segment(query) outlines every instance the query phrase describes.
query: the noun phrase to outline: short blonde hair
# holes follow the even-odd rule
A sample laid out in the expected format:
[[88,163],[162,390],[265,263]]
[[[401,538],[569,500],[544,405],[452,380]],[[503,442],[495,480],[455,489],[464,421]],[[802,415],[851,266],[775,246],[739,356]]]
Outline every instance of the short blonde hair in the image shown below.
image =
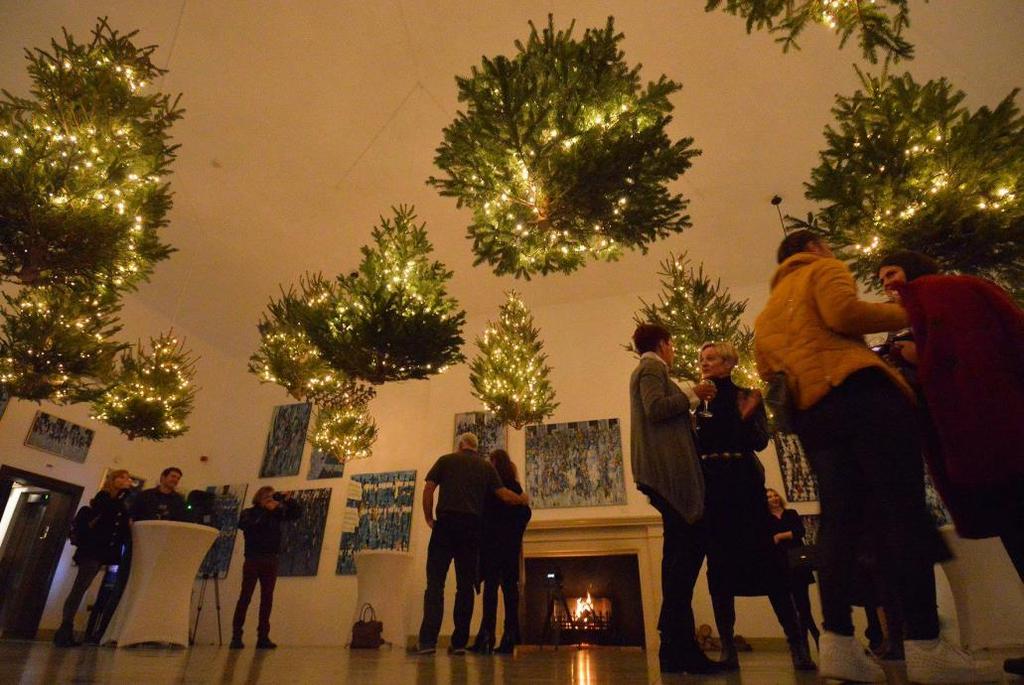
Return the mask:
[[738,363],[739,359],[738,351],[733,343],[725,341],[713,341],[706,342],[700,347],[700,352],[709,347],[713,347],[724,360],[734,366]]

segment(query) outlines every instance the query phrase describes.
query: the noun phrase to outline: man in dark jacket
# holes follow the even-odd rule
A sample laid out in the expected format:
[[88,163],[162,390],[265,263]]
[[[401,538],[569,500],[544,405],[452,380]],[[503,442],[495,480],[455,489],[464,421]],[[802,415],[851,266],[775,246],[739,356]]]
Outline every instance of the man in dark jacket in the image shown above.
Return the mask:
[[[427,586],[424,597],[423,620],[419,631],[418,654],[430,654],[434,652],[443,617],[444,583],[450,566],[454,560],[457,586],[454,611],[455,629],[452,636],[450,652],[464,655],[468,639],[473,607],[483,510],[486,497],[491,491],[507,504],[529,504],[526,496],[516,494],[504,486],[495,468],[478,454],[478,437],[471,432],[459,436],[457,452],[440,457],[427,474],[422,503],[427,524],[432,530],[427,557]],[[440,486],[441,492],[438,503],[436,521],[434,515],[434,492]]]
[[242,587],[233,618],[233,630],[230,648],[235,649],[243,648],[242,635],[246,612],[258,580],[261,592],[256,649],[272,649],[277,647],[269,638],[270,620],[282,536],[281,523],[298,519],[301,513],[301,506],[291,498],[291,493],[276,493],[270,485],[258,489],[252,500],[253,506],[243,511],[240,517],[238,527],[244,534],[245,545]]
[[176,490],[182,476],[182,472],[179,468],[171,466],[163,470],[160,477],[159,486],[150,489],[144,490],[137,495],[131,506],[130,513],[133,521],[157,520],[187,521],[188,517],[186,504],[184,498]]

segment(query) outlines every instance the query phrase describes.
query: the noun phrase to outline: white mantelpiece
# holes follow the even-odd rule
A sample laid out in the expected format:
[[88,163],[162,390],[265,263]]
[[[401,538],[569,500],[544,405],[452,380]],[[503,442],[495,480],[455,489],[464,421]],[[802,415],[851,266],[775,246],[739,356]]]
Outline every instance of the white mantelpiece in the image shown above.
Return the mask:
[[524,558],[622,555],[636,555],[637,559],[643,610],[646,648],[656,652],[659,643],[657,625],[661,601],[661,564],[663,537],[661,516],[636,516],[595,519],[532,520],[523,537]]

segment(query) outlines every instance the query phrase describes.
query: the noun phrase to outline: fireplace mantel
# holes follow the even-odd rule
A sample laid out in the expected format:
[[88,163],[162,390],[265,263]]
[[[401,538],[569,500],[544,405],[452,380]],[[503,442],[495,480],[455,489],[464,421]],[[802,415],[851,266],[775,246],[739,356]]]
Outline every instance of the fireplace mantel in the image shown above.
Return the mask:
[[638,565],[644,614],[645,634],[648,649],[657,649],[658,641],[657,621],[661,598],[661,577],[660,568],[663,539],[662,521],[660,516],[627,516],[578,519],[552,519],[531,521],[523,537],[523,552],[525,558],[571,556],[636,555]]

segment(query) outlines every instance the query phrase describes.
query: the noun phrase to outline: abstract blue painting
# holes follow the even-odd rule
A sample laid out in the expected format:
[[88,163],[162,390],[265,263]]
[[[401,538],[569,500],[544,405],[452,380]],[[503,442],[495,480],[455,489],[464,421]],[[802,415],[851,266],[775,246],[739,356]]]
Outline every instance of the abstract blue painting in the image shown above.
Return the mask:
[[[362,550],[409,550],[416,480],[416,470],[353,475],[351,480],[361,486],[361,499],[347,499],[346,508],[357,510],[358,519],[353,530],[343,530],[336,571],[340,575],[354,575],[356,571],[355,564],[355,553]],[[347,512],[353,517],[355,512]]]
[[209,486],[205,490],[214,494],[212,525],[218,529],[218,536],[202,563],[197,577],[216,577],[222,579],[226,578],[233,554],[240,512],[246,503],[245,499],[248,486],[244,484]]
[[330,502],[331,488],[297,490],[292,495],[301,508],[301,514],[298,519],[286,522],[281,526],[282,536],[279,559],[278,576],[316,576],[323,542],[325,526]]
[[526,489],[531,498],[531,506],[535,509],[618,505],[626,503],[620,422],[617,418],[567,423],[526,426]]
[[259,476],[262,478],[294,475],[298,474],[305,443],[312,405],[306,403],[275,406],[270,431],[267,438],[265,452]]

